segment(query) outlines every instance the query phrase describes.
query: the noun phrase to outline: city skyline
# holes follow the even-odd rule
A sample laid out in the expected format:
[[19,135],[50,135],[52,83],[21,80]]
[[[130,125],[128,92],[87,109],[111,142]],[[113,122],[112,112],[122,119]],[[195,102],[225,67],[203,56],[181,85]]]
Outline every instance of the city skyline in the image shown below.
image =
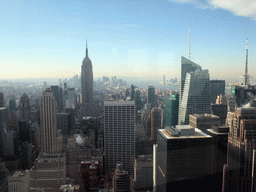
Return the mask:
[[183,0],[141,1],[124,1],[118,2],[109,0],[104,2],[96,1],[91,2],[77,1],[54,2],[40,1],[35,2],[17,1],[7,1],[3,0],[0,7],[1,23],[1,50],[0,55],[3,65],[0,75],[4,79],[35,78],[57,78],[70,77],[80,73],[81,58],[84,56],[87,36],[91,58],[94,62],[94,71],[95,77],[102,76],[143,76],[160,77],[164,75],[174,77],[180,77],[180,56],[188,57],[188,27],[191,23],[191,60],[208,69],[212,77],[219,78],[244,75],[246,38],[249,38],[249,74],[254,74],[256,69],[252,64],[256,61],[255,54],[255,24],[256,12],[255,4],[245,1],[234,3],[230,0],[224,2],[216,0],[206,1]]

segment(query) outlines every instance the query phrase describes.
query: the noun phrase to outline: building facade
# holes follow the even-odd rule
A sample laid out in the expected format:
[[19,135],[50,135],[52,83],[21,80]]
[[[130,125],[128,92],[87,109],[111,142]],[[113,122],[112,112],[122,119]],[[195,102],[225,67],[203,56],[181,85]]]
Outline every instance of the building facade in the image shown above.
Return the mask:
[[53,93],[49,90],[51,89],[46,89],[43,93],[41,100],[40,112],[41,140],[41,153],[50,154],[62,153],[62,149],[60,145],[60,140],[59,142],[61,136],[57,130],[57,106]]
[[30,190],[30,171],[28,170],[24,171],[18,171],[14,172],[14,174],[8,177],[8,191],[11,192],[29,192]]
[[86,45],[86,56],[83,61],[81,69],[81,82],[82,98],[82,102],[83,106],[89,108],[87,107],[92,107],[93,103],[93,74],[92,63],[88,56],[88,49]]
[[[179,110],[179,125],[185,124],[189,124],[189,115],[198,113],[199,114],[206,113],[210,114],[211,112],[210,98],[209,85],[209,74],[208,70],[202,70],[200,66],[192,63],[190,65],[182,63],[182,73],[181,90]],[[186,78],[183,80],[184,76]],[[191,70],[193,69],[194,71]]]
[[[253,163],[255,168],[255,162],[253,162],[253,151],[256,147],[256,108],[253,107],[249,108],[242,108],[238,107],[231,118],[231,124],[230,131],[228,135],[228,146],[227,163],[223,167],[223,186],[222,191],[225,192],[251,191],[255,191],[256,188],[255,183],[256,182],[255,177],[252,177],[252,169]],[[253,184],[251,183],[253,178]]]
[[106,172],[110,171],[114,171],[117,163],[122,162],[124,169],[128,171],[130,175],[133,175],[134,170],[135,148],[135,100],[105,100],[104,103],[104,137],[105,159],[105,168]]
[[23,93],[23,94],[20,99],[19,110],[19,120],[22,121],[27,121],[27,123],[30,119],[30,108],[29,101],[28,97],[26,93]]
[[225,93],[225,80],[210,80],[210,93],[211,103],[215,103],[216,100],[218,95],[223,95],[224,97]]
[[179,94],[171,94],[171,98],[165,98],[166,105],[165,110],[165,126],[174,126],[178,124],[178,120],[179,104]]
[[164,129],[159,129],[157,138],[156,163],[156,185],[157,191],[165,192],[166,191],[207,191],[211,190],[212,152],[212,137],[204,133],[200,130],[189,125],[177,125],[176,128],[172,127],[167,127]]
[[155,87],[148,85],[148,90],[147,99],[147,103],[151,105],[151,108],[153,108],[155,104]]

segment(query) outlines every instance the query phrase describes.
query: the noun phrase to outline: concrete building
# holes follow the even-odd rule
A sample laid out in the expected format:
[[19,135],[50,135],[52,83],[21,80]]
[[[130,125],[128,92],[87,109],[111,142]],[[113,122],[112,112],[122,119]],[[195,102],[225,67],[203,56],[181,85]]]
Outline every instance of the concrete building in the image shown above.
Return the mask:
[[135,160],[134,177],[135,185],[137,190],[144,190],[149,189],[147,190],[152,190],[153,186],[153,158],[152,156],[138,155],[136,159]]
[[31,168],[30,173],[30,191],[33,192],[37,192],[38,190],[53,191],[59,191],[59,190],[61,186],[62,185],[66,184],[66,159],[65,155],[61,154],[54,154],[42,155],[42,154],[38,156],[38,157],[34,162],[34,166]]
[[212,160],[212,137],[198,129],[193,127],[189,125],[177,125],[176,128],[172,127],[165,127],[165,129],[159,129],[158,132],[157,142],[156,167],[156,175],[157,191],[163,192],[172,190],[173,191],[207,191],[211,190],[211,182]]
[[150,140],[153,142],[156,142],[157,138],[157,130],[160,129],[161,129],[161,109],[159,108],[153,108],[151,112],[151,136]]
[[26,171],[15,171],[14,174],[8,177],[8,191],[11,192],[29,192],[30,190],[30,171],[28,170],[24,170]]
[[49,90],[51,89],[46,89],[43,93],[41,100],[40,113],[40,122],[41,130],[40,128],[41,134],[41,153],[50,154],[62,153],[61,132],[59,129],[57,132],[57,106],[53,93]]
[[21,121],[25,121],[29,122],[30,118],[30,108],[29,101],[28,97],[26,93],[23,93],[23,94],[20,99],[19,110],[19,120]]
[[133,175],[134,170],[135,148],[135,100],[105,100],[104,103],[104,137],[105,159],[105,168],[106,174],[108,171],[112,171],[116,168],[116,163],[121,162],[123,165],[124,169],[128,171],[130,175]]
[[228,139],[229,127],[227,126],[212,126],[212,129],[207,129],[207,131],[206,133],[213,137],[213,152],[212,171],[212,175],[214,183],[214,184],[212,187],[212,191],[221,191],[222,189],[223,171],[223,167],[225,163],[226,165],[227,159],[227,147]]
[[225,97],[226,96],[219,95],[218,97],[217,95],[216,103],[212,104],[211,105],[213,114],[219,116],[220,120],[220,124],[223,125],[225,125],[225,123],[227,116],[228,110],[227,101]]
[[214,125],[216,126],[220,125],[220,120],[218,116],[211,114],[193,114],[189,115],[189,125],[190,125],[195,128],[197,128],[206,133],[207,129],[211,129],[213,124]]
[[253,150],[256,149],[256,144],[255,146],[256,138],[256,108],[252,107],[248,108],[242,108],[238,107],[231,118],[231,124],[230,131],[228,135],[228,146],[227,163],[223,167],[223,185],[222,192],[229,192],[251,191],[255,191],[256,187],[255,183],[256,181],[255,177],[252,176],[253,163],[255,168],[255,162],[253,162]]
[[93,74],[92,63],[88,56],[88,52],[87,43],[86,45],[86,56],[83,61],[81,69],[81,82],[82,98],[82,102],[84,109],[84,115],[85,115],[89,114],[90,110],[90,106],[91,108],[93,105]]
[[122,164],[117,164],[116,167],[115,173],[113,179],[113,192],[130,192],[131,190],[131,180],[128,172],[124,170],[123,169]]
[[209,83],[209,74],[208,70],[202,70],[201,66],[198,65],[187,59],[183,57],[182,56],[181,77],[180,102],[179,103],[179,125],[185,124],[189,124],[189,115],[192,114],[201,114],[206,113],[210,114],[211,112],[210,100]]
[[173,126],[178,125],[178,120],[179,104],[179,94],[171,94],[171,98],[165,98],[166,105],[165,110],[165,126]]

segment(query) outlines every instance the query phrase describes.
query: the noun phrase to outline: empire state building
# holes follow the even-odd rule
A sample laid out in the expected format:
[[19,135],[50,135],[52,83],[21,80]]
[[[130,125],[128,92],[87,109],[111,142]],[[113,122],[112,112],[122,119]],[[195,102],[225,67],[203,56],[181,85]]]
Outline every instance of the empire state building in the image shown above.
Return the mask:
[[92,63],[88,56],[88,52],[87,43],[86,44],[86,56],[83,61],[82,63],[81,72],[81,81],[82,99],[82,103],[85,110],[84,114],[89,114],[85,112],[87,111],[88,113],[93,104],[93,78]]

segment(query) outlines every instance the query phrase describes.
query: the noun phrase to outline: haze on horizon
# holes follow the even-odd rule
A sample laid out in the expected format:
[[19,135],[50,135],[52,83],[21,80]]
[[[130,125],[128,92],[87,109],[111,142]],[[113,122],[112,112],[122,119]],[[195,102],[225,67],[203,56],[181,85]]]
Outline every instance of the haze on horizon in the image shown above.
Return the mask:
[[88,41],[89,56],[92,61],[94,77],[109,76],[128,76],[149,77],[160,78],[164,75],[168,77],[180,77],[180,70],[181,56],[188,57],[188,23],[191,22],[191,60],[209,71],[212,78],[225,78],[238,77],[244,74],[245,56],[245,39],[249,38],[249,74],[255,74],[256,67],[252,65],[256,62],[255,51],[255,30],[256,4],[249,0],[242,0],[235,3],[231,0],[204,0],[200,1],[190,0],[160,0],[118,1],[113,0],[103,1],[47,1],[43,0],[33,1],[23,1],[1,0],[0,5],[0,55],[2,67],[0,73],[1,79],[53,78],[70,78],[76,74],[80,75],[82,61],[85,55],[86,36]]

